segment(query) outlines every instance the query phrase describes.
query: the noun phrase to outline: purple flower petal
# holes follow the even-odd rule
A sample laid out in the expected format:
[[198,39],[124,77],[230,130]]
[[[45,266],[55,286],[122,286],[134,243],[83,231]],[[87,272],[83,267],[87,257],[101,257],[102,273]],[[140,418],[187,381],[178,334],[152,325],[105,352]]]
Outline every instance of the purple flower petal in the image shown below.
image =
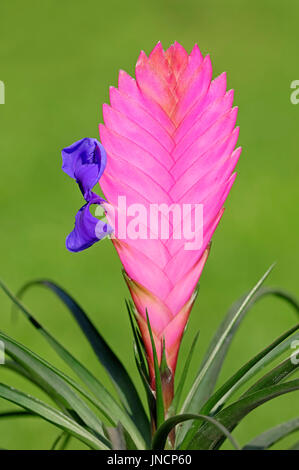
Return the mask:
[[93,196],[92,189],[99,180],[105,169],[107,159],[104,147],[94,138],[84,138],[63,149],[62,152],[62,157],[63,161],[62,170],[77,182],[84,197],[87,202],[90,201]]
[[75,220],[75,226],[72,232],[68,236],[66,240],[66,246],[69,251],[74,252],[79,252],[89,247],[109,234],[112,233],[112,229],[109,224],[93,216],[90,212],[90,206],[93,204],[100,204],[106,202],[94,193],[93,192],[91,200],[82,207],[81,208],[76,215]]

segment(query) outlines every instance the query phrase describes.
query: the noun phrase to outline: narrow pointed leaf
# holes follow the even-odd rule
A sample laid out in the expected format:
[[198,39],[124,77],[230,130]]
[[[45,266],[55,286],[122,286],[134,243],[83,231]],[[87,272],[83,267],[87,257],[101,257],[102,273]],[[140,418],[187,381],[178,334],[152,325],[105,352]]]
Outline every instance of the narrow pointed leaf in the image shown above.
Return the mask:
[[[253,410],[270,400],[287,393],[294,392],[299,390],[299,379],[285,383],[272,385],[242,398],[224,409],[213,417],[231,432],[239,423],[239,422]],[[220,432],[216,431],[214,426],[206,423],[199,428],[199,431],[196,426],[192,435],[192,427],[189,431],[184,440],[180,445],[180,449],[186,449],[190,450],[195,449],[205,449],[209,450],[218,449],[222,444],[224,440],[223,436]]]
[[59,450],[65,450],[69,443],[72,437],[71,434],[67,434],[65,433],[62,439],[62,441],[60,445],[59,446]]
[[284,380],[295,372],[299,370],[299,363],[292,362],[290,357],[287,357],[284,361],[277,365],[275,368],[271,370],[260,379],[245,392],[242,397],[251,395],[251,394],[270,386],[278,383]]
[[148,370],[145,357],[144,354],[144,347],[141,340],[140,333],[136,324],[133,308],[130,304],[130,303],[126,301],[126,306],[129,316],[129,318],[134,338],[136,347],[136,350],[138,358],[139,363],[143,373],[143,376],[146,377],[148,382],[149,382],[149,377]]
[[179,383],[176,389],[174,398],[170,407],[170,415],[172,412],[176,414],[182,394],[183,390],[186,380],[188,372],[196,345],[198,340],[199,335],[199,331],[198,331],[195,336],[193,341],[183,369],[180,379]]
[[299,450],[299,441],[297,442],[291,446],[288,450]]
[[168,419],[160,426],[155,434],[152,446],[153,450],[163,450],[167,441],[167,437],[173,428],[177,425],[183,422],[190,420],[194,420],[205,421],[209,423],[217,429],[217,431],[229,439],[235,449],[240,450],[240,446],[239,445],[227,429],[219,422],[215,419],[209,416],[198,414],[200,415],[192,414],[183,414],[181,415],[177,415]]
[[129,315],[130,322],[132,329],[135,342],[134,343],[134,352],[135,362],[143,385],[146,393],[148,408],[150,412],[150,416],[154,416],[156,412],[156,400],[152,389],[150,385],[150,379],[148,371],[148,367],[146,363],[146,360],[144,348],[138,326],[137,327],[136,320],[134,310],[135,307],[129,302],[126,301],[126,305]]
[[126,443],[123,431],[123,428],[119,425],[116,427],[106,427],[106,431],[112,444],[112,449],[115,450],[127,450],[126,447]]
[[149,422],[134,384],[131,379],[122,363],[112,350],[86,314],[76,301],[63,289],[54,282],[47,280],[36,280],[25,285],[20,291],[18,296],[23,295],[28,288],[34,286],[42,286],[47,288],[53,292],[66,306],[78,324],[91,346],[98,359],[106,370],[110,377],[122,402],[134,420],[140,432],[149,443],[150,439]]
[[156,405],[156,423],[158,428],[164,421],[164,407],[162,387],[160,371],[157,353],[153,336],[148,314],[147,315],[147,322],[152,348],[154,364],[155,376],[155,383]]
[[155,412],[155,404],[156,400],[153,391],[150,386],[148,379],[144,374],[144,372],[139,360],[138,354],[135,342],[134,344],[134,352],[135,362],[142,381],[146,394],[148,405],[150,412],[151,417]]
[[294,340],[299,339],[299,333],[291,335],[299,329],[299,324],[289,330],[270,345],[245,364],[213,394],[203,407],[201,411],[203,413],[210,413],[215,414],[221,408],[231,395],[235,392],[253,376],[285,351],[290,348],[290,346]]
[[36,417],[36,415],[31,412],[27,411],[13,410],[13,411],[0,412],[0,419],[14,418],[31,417]]
[[244,446],[243,450],[263,450],[268,449],[282,439],[294,432],[299,430],[299,417],[294,419],[293,419],[278,425],[264,432],[250,441],[249,443]]
[[[260,299],[267,295],[276,295],[285,300],[294,308],[297,314],[299,313],[299,303],[290,295],[280,289],[261,288],[263,283],[273,269],[273,264],[266,272],[254,287],[254,288],[236,302],[229,311],[216,333],[206,354],[198,374],[192,387],[182,407],[182,412],[199,412],[204,404],[211,395],[215,387],[222,365],[234,336],[246,314],[253,305]],[[179,430],[177,438],[181,440],[190,426],[189,422]]]
[[19,308],[20,310],[36,329],[39,333],[43,335],[47,341],[56,352],[84,383],[92,392],[94,396],[89,394],[85,389],[68,377],[63,376],[67,381],[95,406],[99,409],[110,422],[115,425],[120,421],[130,434],[133,440],[139,448],[144,448],[146,444],[144,439],[127,413],[114,399],[111,395],[101,383],[86,367],[75,358],[34,318],[30,311],[4,286],[5,290],[12,300]]
[[33,375],[20,364],[13,360],[6,360],[4,365],[1,366],[16,373],[30,382],[30,383],[35,385],[47,395],[63,412],[69,416],[71,416],[71,410],[68,403],[62,398],[56,392],[53,388],[49,387],[47,383],[38,376],[37,375]]
[[0,383],[0,397],[18,405],[62,429],[73,435],[93,449],[110,450],[109,442],[104,438],[102,442],[92,434],[66,415],[45,403],[20,391],[7,386],[7,385]]
[[[65,441],[65,438],[68,438],[70,435],[64,431],[61,433],[60,433],[54,441],[52,445],[50,450],[58,450],[58,446],[62,441],[62,447]],[[60,446],[59,449],[60,450],[62,450]]]
[[251,291],[237,301],[228,313],[215,335],[203,361],[203,364],[192,388],[183,406],[182,411],[198,411],[205,400],[211,393],[215,386],[223,362],[235,333],[248,310],[260,299],[267,295],[278,295],[292,305],[299,314],[299,305],[293,297],[281,290],[271,289],[267,288],[260,291],[261,286],[272,270],[274,266],[273,264],[266,272]]
[[58,397],[66,402],[69,408],[73,410],[87,426],[94,430],[100,435],[102,432],[102,425],[100,420],[81,398],[73,390],[64,379],[62,373],[57,373],[57,369],[52,366],[35,354],[6,335],[0,332],[0,339],[5,343],[5,352],[34,376],[37,376],[42,382],[46,383],[49,388],[53,390]]
[[193,385],[182,407],[182,412],[189,411],[187,412],[199,411],[201,407],[210,394],[218,376],[223,360],[223,358],[227,351],[228,345],[231,341],[235,332],[237,323],[244,313],[254,295],[268,276],[273,268],[272,265],[254,287],[247,295],[237,302],[234,308],[229,312],[212,341],[211,347],[208,350],[204,359],[201,367]]

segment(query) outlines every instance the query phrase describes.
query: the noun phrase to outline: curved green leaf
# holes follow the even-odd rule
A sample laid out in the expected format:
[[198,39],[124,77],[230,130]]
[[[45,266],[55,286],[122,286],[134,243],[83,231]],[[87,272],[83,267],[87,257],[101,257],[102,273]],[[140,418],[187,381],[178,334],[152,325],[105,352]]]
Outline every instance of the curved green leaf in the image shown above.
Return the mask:
[[20,364],[13,360],[6,360],[2,367],[7,369],[16,373],[30,382],[30,383],[35,385],[47,395],[63,412],[69,416],[71,416],[71,412],[74,410],[70,410],[69,404],[63,399],[58,395],[54,389],[49,387],[47,383],[42,380],[39,376],[33,375]]
[[271,266],[254,287],[246,296],[237,301],[228,313],[216,333],[206,354],[199,372],[182,407],[182,412],[199,410],[210,394],[214,387],[226,353],[229,345],[238,326],[249,306],[252,299],[272,270],[274,266]]
[[291,446],[288,450],[299,450],[299,441],[297,442]]
[[[129,433],[136,444],[138,448],[142,449],[146,447],[146,443],[143,437],[139,432],[131,418],[127,413],[114,399],[98,379],[94,377],[92,373],[81,363],[75,358],[38,322],[24,305],[8,290],[6,286],[2,286],[13,302],[18,306],[20,310],[36,329],[44,336],[47,341],[56,352],[64,361],[68,365],[93,393],[95,398],[91,395],[80,385],[68,377],[63,374],[63,378],[102,412],[105,417],[109,420],[112,425],[116,425],[120,421],[124,427]],[[56,370],[61,375],[62,373]]]
[[[288,358],[266,374],[245,392],[241,397],[241,399],[247,396],[250,396],[255,393],[259,391],[269,387],[277,384],[282,381],[291,374],[299,368],[299,364],[292,363],[290,356]],[[191,441],[195,435],[198,428],[197,423],[193,423],[192,428],[188,432],[185,437],[185,442]],[[218,412],[215,416],[218,416],[222,413]]]
[[[273,269],[273,264],[266,272],[254,287],[253,289],[239,299],[231,308],[214,336],[206,354],[198,374],[182,407],[182,412],[198,412],[211,395],[215,387],[222,365],[234,336],[241,322],[250,308],[259,300],[267,295],[275,295],[287,301],[299,314],[299,304],[294,297],[280,289],[270,288],[261,288],[263,283]],[[190,427],[189,423],[181,428],[177,437],[180,441]]]
[[268,449],[282,439],[294,432],[299,430],[299,417],[294,419],[293,419],[278,425],[262,433],[253,439],[247,444],[242,448],[245,450],[263,450]]
[[241,398],[249,395],[272,385],[274,385],[284,380],[291,375],[297,370],[299,370],[299,363],[293,362],[289,356],[286,359],[271,370],[261,378],[244,393]]
[[68,407],[75,412],[86,425],[95,431],[99,435],[101,435],[103,431],[102,424],[100,420],[81,398],[73,390],[64,379],[65,376],[52,366],[25,347],[3,333],[0,331],[0,339],[5,343],[5,352],[26,370],[28,370],[33,377],[37,377],[51,389],[55,392],[55,395],[66,403]]
[[10,411],[0,412],[0,419],[14,418],[25,417],[37,417],[32,412],[19,410],[14,410]]
[[[246,415],[259,406],[266,402],[284,394],[299,390],[299,379],[285,383],[272,385],[242,398],[224,409],[213,417],[231,432]],[[190,434],[191,428],[180,446],[180,449],[186,449],[190,450],[195,449],[210,449],[208,450],[218,449],[222,444],[224,440],[223,435],[210,424],[204,424],[199,429],[195,428],[190,440]]]
[[112,350],[81,307],[68,293],[54,282],[47,280],[38,280],[27,283],[18,293],[18,297],[22,295],[27,291],[29,287],[36,286],[42,286],[49,289],[63,302],[78,324],[88,341],[97,357],[109,375],[122,402],[134,421],[141,434],[148,443],[150,442],[150,428],[148,419],[134,384],[122,363]]
[[204,415],[198,414],[183,414],[174,416],[168,419],[159,427],[154,436],[152,448],[154,450],[163,450],[165,447],[168,435],[176,425],[189,420],[194,420],[207,421],[216,428],[219,432],[230,440],[233,446],[237,450],[241,450],[239,445],[230,433],[222,424],[212,417]]
[[70,439],[71,435],[68,433],[64,431],[60,434],[59,434],[53,443],[50,450],[64,450],[66,447]]
[[242,367],[217,390],[202,408],[201,413],[205,414],[208,413],[215,414],[221,408],[231,395],[235,392],[254,375],[264,368],[268,364],[285,351],[290,348],[291,343],[296,339],[299,338],[299,333],[291,335],[299,329],[299,323],[282,335],[279,338],[249,361]]
[[105,439],[101,441],[83,427],[66,415],[45,403],[33,397],[13,388],[1,383],[0,384],[0,397],[18,405],[62,429],[73,435],[91,448],[97,450],[110,450],[109,442]]

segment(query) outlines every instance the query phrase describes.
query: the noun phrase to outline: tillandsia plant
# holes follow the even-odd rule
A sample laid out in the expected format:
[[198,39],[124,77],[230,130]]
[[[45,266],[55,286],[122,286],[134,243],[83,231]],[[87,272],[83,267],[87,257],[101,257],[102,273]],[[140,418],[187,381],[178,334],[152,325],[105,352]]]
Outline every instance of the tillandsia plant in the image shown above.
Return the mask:
[[[272,266],[252,289],[235,302],[216,331],[193,383],[184,400],[184,386],[198,335],[194,339],[180,377],[175,374],[180,345],[197,293],[197,285],[209,253],[212,237],[223,214],[223,206],[235,179],[234,170],[241,152],[236,146],[239,131],[236,126],[237,108],[233,107],[233,90],[226,91],[226,74],[213,79],[210,56],[203,57],[197,45],[189,53],[177,42],[165,51],[159,42],[148,57],[142,51],[136,65],[136,81],[121,70],[117,88],[110,88],[110,105],[103,105],[104,125],[100,123],[100,141],[86,137],[63,149],[63,171],[77,182],[85,202],[75,217],[75,227],[66,240],[66,247],[73,252],[81,251],[106,237],[110,238],[122,262],[124,277],[132,297],[126,303],[133,334],[135,359],[147,401],[147,409],[124,365],[111,349],[81,307],[67,292],[52,281],[40,280],[27,283],[15,297],[3,283],[3,289],[25,316],[80,379],[81,384],[2,332],[0,337],[9,358],[3,366],[25,377],[46,392],[56,406],[50,405],[5,384],[0,384],[0,397],[25,408],[22,412],[11,410],[2,414],[3,418],[37,415],[55,425],[62,430],[53,444],[52,449],[66,448],[70,437],[75,437],[93,449],[219,449],[227,438],[235,449],[241,449],[231,433],[241,420],[260,405],[280,395],[299,390],[299,378],[288,378],[298,372],[299,361],[293,348],[299,341],[298,323],[251,359],[218,388],[217,381],[224,361],[233,338],[247,312],[263,297],[273,295],[287,301],[299,314],[299,304],[295,298],[281,289],[262,287]],[[116,390],[117,399],[107,391],[99,379],[40,324],[20,299],[29,288],[38,285],[48,288],[63,302],[79,325],[97,357],[106,370]],[[258,436],[246,445],[243,449],[267,449],[283,438],[299,429],[299,417],[279,425]],[[105,200],[92,190],[99,181]]]

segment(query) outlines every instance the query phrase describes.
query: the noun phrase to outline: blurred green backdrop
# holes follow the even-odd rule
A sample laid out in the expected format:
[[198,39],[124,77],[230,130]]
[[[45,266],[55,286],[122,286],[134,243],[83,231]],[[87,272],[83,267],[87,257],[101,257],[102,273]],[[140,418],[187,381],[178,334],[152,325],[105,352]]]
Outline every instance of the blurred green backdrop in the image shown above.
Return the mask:
[[[281,286],[298,294],[298,221],[299,173],[298,140],[299,106],[292,105],[290,83],[299,78],[298,55],[298,25],[299,5],[297,1],[265,0],[216,0],[212,2],[196,0],[109,1],[80,0],[2,0],[0,22],[0,78],[6,85],[6,103],[0,107],[1,203],[1,276],[15,292],[25,281],[39,277],[52,278],[69,290],[86,309],[95,323],[138,381],[132,354],[132,340],[123,298],[128,295],[122,278],[119,261],[109,241],[105,241],[80,254],[70,254],[64,247],[65,236],[72,229],[75,213],[83,201],[72,181],[61,171],[61,148],[85,136],[98,137],[98,124],[101,120],[101,104],[108,100],[108,86],[116,84],[120,67],[131,73],[141,48],[148,53],[159,39],[166,48],[176,39],[190,50],[196,41],[204,53],[211,53],[215,76],[225,70],[228,74],[228,85],[236,90],[235,102],[239,107],[240,142],[244,149],[238,167],[238,178],[226,205],[227,211],[215,236],[211,255],[202,277],[200,291],[182,347],[181,358],[186,352],[194,331],[200,328],[201,336],[190,377],[194,374],[210,337],[230,304],[253,284],[274,260],[277,265],[268,283]],[[294,322],[293,312],[279,301],[267,299],[255,308],[244,322],[229,354],[221,381]],[[109,383],[77,327],[63,308],[48,292],[39,289],[28,294],[26,301],[42,322],[110,387]],[[18,449],[44,449],[50,447],[57,434],[55,427],[36,419],[0,422],[0,447]],[[242,443],[264,429],[299,413],[298,394],[279,398],[251,414],[235,431],[235,436]],[[61,364],[35,331],[21,317],[12,321],[9,301],[1,294],[0,328],[59,366]],[[0,379],[36,394],[35,390],[0,367]],[[0,409],[10,409],[11,405],[1,400]],[[73,439],[72,448],[80,448]]]

